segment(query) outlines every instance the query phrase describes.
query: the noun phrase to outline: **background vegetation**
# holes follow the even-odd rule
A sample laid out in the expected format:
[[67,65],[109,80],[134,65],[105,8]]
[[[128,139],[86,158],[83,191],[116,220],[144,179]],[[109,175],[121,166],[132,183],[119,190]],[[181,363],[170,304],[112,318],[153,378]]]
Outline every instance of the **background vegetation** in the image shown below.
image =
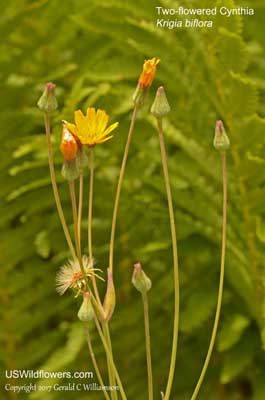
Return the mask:
[[[180,2],[169,0],[103,0],[11,0],[1,3],[0,35],[1,87],[1,195],[0,290],[1,306],[0,369],[92,370],[81,325],[76,319],[77,303],[68,295],[61,298],[55,293],[54,282],[56,271],[69,255],[57,215],[50,183],[42,116],[35,104],[46,81],[56,81],[59,107],[53,118],[53,134],[58,179],[68,222],[71,215],[67,186],[60,176],[62,158],[58,149],[62,118],[72,120],[73,110],[93,105],[106,109],[114,121],[119,120],[120,126],[114,140],[96,149],[96,175],[94,217],[94,234],[95,254],[99,267],[106,268],[109,237],[115,187],[132,109],[131,97],[144,59],[155,56],[161,59],[148,104],[139,117],[134,135],[121,199],[115,256],[118,303],[111,327],[116,359],[129,399],[146,400],[145,359],[141,299],[130,283],[134,260],[141,260],[154,285],[150,293],[152,341],[156,397],[165,386],[170,355],[173,300],[173,275],[168,216],[157,135],[149,109],[156,87],[161,84],[165,86],[172,109],[166,123],[166,138],[175,208],[181,267],[181,324],[179,352],[173,399],[188,400],[198,377],[208,345],[217,295],[219,268],[221,221],[221,182],[219,157],[212,147],[214,125],[217,118],[224,119],[232,144],[229,160],[229,205],[228,248],[224,300],[221,324],[215,353],[199,399],[212,400],[265,399],[264,371],[265,323],[265,204],[264,145],[265,114],[264,1],[248,1],[243,4],[256,7],[256,17],[217,18],[212,30],[162,30],[155,27],[155,6],[176,7]],[[183,0],[180,4],[205,7],[217,5],[236,6],[232,0]],[[18,398],[54,400],[62,398],[61,392],[37,393]],[[107,372],[102,348],[95,336],[95,348],[102,370]],[[101,399],[101,392],[79,392],[78,399]],[[1,387],[3,399],[17,399]],[[77,399],[77,393],[63,393],[64,399]]]

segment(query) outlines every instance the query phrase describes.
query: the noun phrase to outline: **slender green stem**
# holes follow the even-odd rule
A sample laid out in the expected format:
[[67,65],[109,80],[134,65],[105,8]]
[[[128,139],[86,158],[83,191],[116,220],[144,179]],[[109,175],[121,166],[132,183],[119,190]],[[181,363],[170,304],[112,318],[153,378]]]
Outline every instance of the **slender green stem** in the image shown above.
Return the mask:
[[65,236],[67,242],[72,256],[75,260],[76,254],[72,241],[68,228],[66,223],[64,214],[56,181],[55,171],[54,166],[53,155],[51,139],[50,117],[49,113],[44,113],[44,118],[46,135],[48,152],[48,158],[51,180],[52,186],[58,213],[60,220]]
[[78,238],[78,218],[76,202],[75,188],[75,184],[73,180],[71,181],[69,181],[69,186],[71,201],[73,215],[74,231],[75,244],[77,252],[78,259],[80,260],[81,258],[81,251]]
[[[111,229],[110,245],[109,252],[109,267],[111,272],[113,273],[113,269],[114,247],[115,235],[117,219],[118,210],[120,197],[122,185],[128,156],[130,145],[135,123],[139,107],[135,106],[133,112],[130,125],[126,143],[122,162],[120,172],[115,196],[114,205],[113,215]],[[113,356],[111,346],[111,340],[109,331],[107,323],[104,328],[104,332],[110,349],[110,353],[111,359],[108,359],[108,363],[113,362]],[[112,379],[110,370],[110,379]]]
[[[92,218],[93,202],[94,180],[94,150],[92,147],[90,150],[90,156],[89,163],[90,171],[89,192],[88,216],[88,249],[89,259],[92,263],[93,258],[92,241]],[[99,305],[100,306],[102,306],[99,294],[95,277],[92,275],[91,279],[96,298]]]
[[[99,316],[102,325],[103,331],[104,336],[109,349],[109,353],[106,352],[107,363],[109,379],[110,385],[113,386],[116,384],[115,379],[115,374],[112,368],[112,364],[114,362],[112,350],[111,340],[108,326],[108,322],[104,320],[105,316],[104,314],[104,310],[101,304],[98,304],[98,302],[95,297],[92,291],[91,290],[91,295],[92,301],[96,311],[96,315]],[[116,400],[117,394],[115,396],[111,390],[111,399],[115,398]],[[112,359],[112,363],[111,362]]]
[[125,395],[124,389],[117,370],[115,364],[111,355],[111,353],[105,337],[102,332],[100,325],[96,317],[95,318],[95,323],[100,337],[104,348],[106,353],[110,360],[111,366],[115,374],[116,379],[119,386],[120,393],[123,400],[127,400],[126,393]]
[[167,195],[170,222],[172,242],[173,257],[174,273],[174,293],[175,291],[174,300],[174,323],[173,330],[172,349],[170,366],[166,390],[164,397],[165,400],[169,400],[172,388],[174,376],[176,360],[178,340],[179,320],[179,273],[178,258],[177,243],[176,230],[175,226],[173,204],[168,169],[166,151],[165,147],[163,129],[162,124],[162,120],[158,118],[157,122],[158,124],[159,138],[164,177]]
[[144,312],[145,334],[146,348],[147,372],[148,370],[148,398],[149,400],[153,400],[153,386],[152,365],[151,350],[150,335],[149,316],[148,297],[146,292],[143,292],[142,295],[143,304]]
[[69,186],[71,202],[73,215],[74,233],[77,256],[79,262],[80,268],[83,274],[84,278],[85,279],[87,288],[88,288],[88,285],[86,273],[83,264],[81,250],[79,242],[78,231],[78,218],[76,200],[75,189],[75,185],[74,181],[69,181]]
[[[103,333],[104,334],[109,350],[109,354],[107,354],[107,359],[108,371],[110,383],[111,386],[115,386],[116,385],[115,374],[112,367],[112,363],[114,363],[114,362],[111,339],[109,329],[107,320],[102,323]],[[118,399],[117,392],[112,390],[111,395],[114,400],[116,400]]]
[[82,217],[83,199],[83,183],[84,179],[83,177],[83,173],[81,170],[79,180],[79,196],[78,213],[78,234],[79,246],[81,249],[81,229]]
[[223,180],[223,213],[222,236],[221,259],[220,278],[218,296],[215,318],[210,342],[208,350],[202,370],[198,381],[192,396],[190,400],[194,400],[196,399],[204,379],[211,357],[213,351],[214,345],[216,338],[221,309],[223,291],[224,281],[225,263],[226,241],[227,214],[227,188],[226,153],[221,151],[222,174]]
[[[132,136],[137,115],[139,107],[135,106],[133,112],[130,125],[126,143],[122,162],[120,172],[115,196],[114,205],[113,215],[111,229],[110,245],[109,252],[109,267],[111,272],[113,273],[113,269],[114,247],[115,235],[117,219],[118,210],[121,191],[128,155]],[[108,324],[104,327],[104,331],[110,348],[110,354],[113,362],[113,356],[111,346],[111,340],[109,331]],[[111,371],[110,371],[110,378],[112,381]],[[111,363],[111,360],[109,358],[108,363]]]
[[[94,180],[94,150],[95,149],[91,148],[90,153],[89,165],[90,169],[90,175],[89,194],[88,217],[88,246],[89,260],[93,260],[92,234],[92,218],[93,202]],[[99,309],[101,309],[104,314],[104,310],[102,310],[102,305],[99,294],[95,277],[92,275],[91,279],[95,295],[97,305]],[[111,365],[111,361],[107,353],[107,362],[108,370],[110,385],[113,386],[115,385],[115,377],[114,377]],[[113,361],[110,338],[107,334],[107,331],[104,330],[104,335],[107,341],[110,351],[112,359]],[[116,391],[111,391],[111,398],[115,400],[117,399],[117,395]],[[103,321],[103,330],[105,326],[105,324]]]
[[89,161],[90,167],[90,178],[89,193],[89,197],[88,216],[88,247],[89,257],[91,260],[93,256],[92,251],[92,217],[93,201],[93,197],[94,177],[94,150],[92,147],[90,150],[90,163]]
[[[89,327],[85,326],[85,333],[89,351],[94,368],[99,382],[102,388],[103,388],[105,387],[97,362],[93,349],[93,348],[89,331]],[[104,395],[106,399],[106,400],[110,400],[110,398],[106,390],[104,389],[103,390]]]
[[136,105],[134,108],[130,125],[126,144],[125,148],[121,167],[118,182],[115,198],[111,230],[110,246],[109,255],[109,267],[111,271],[112,273],[113,271],[113,266],[114,248],[115,234],[117,218],[118,209],[121,190],[126,166],[129,150],[132,136],[137,115],[138,111],[138,107]]

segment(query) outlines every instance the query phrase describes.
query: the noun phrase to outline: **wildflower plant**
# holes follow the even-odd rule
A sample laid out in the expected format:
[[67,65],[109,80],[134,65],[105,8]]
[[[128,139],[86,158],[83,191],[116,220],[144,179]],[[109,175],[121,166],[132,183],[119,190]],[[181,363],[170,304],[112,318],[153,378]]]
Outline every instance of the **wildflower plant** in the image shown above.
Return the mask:
[[[150,87],[155,77],[157,67],[160,61],[155,57],[144,62],[134,95],[132,96],[133,110],[126,143],[120,169],[114,201],[109,247],[109,262],[107,267],[95,268],[92,236],[93,198],[95,173],[94,168],[94,147],[109,141],[118,130],[119,122],[109,123],[110,118],[105,110],[88,107],[85,113],[80,110],[74,111],[73,122],[62,120],[62,132],[60,148],[62,155],[62,174],[69,186],[69,195],[72,211],[73,234],[72,238],[64,213],[57,184],[52,148],[50,115],[58,106],[55,94],[55,84],[47,83],[43,94],[38,102],[38,107],[43,111],[44,117],[51,181],[57,210],[69,249],[71,258],[60,268],[56,276],[56,290],[61,295],[71,291],[80,303],[76,315],[83,324],[87,343],[92,362],[105,399],[109,400],[128,399],[115,362],[109,325],[115,311],[116,299],[114,262],[115,236],[122,185],[133,134],[138,113],[147,99]],[[161,392],[162,399],[169,400],[171,398],[176,366],[179,326],[179,266],[175,218],[166,151],[164,120],[170,112],[170,106],[163,86],[158,88],[150,113],[156,118],[165,188],[168,207],[172,249],[174,286],[174,319],[170,362],[167,383],[164,389],[154,387],[152,368],[151,337],[149,317],[149,303],[148,294],[152,287],[152,282],[140,262],[135,263],[132,278],[132,284],[142,296],[146,352],[148,391],[148,400],[153,400],[155,391]],[[223,225],[220,281],[216,314],[212,335],[204,366],[191,399],[195,400],[207,371],[216,337],[221,308],[223,288],[226,238],[227,181],[226,172],[226,152],[230,144],[222,122],[217,120],[214,142],[214,147],[220,152],[223,172]],[[94,353],[90,331],[95,327],[106,354],[109,386],[119,386],[119,391],[112,390],[108,394],[105,381]],[[87,247],[81,235],[81,227],[84,216],[83,210],[84,198],[84,168],[89,168],[89,182],[87,225]],[[98,288],[98,281],[103,281],[105,286],[105,297],[101,298]],[[78,198],[76,194],[76,185],[79,185]]]

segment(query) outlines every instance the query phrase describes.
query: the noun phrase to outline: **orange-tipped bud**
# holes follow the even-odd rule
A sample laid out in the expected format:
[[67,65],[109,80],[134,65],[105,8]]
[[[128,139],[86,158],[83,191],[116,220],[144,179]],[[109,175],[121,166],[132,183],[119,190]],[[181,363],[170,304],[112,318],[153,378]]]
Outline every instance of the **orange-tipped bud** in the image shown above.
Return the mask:
[[62,137],[60,148],[63,155],[65,161],[72,161],[76,159],[78,151],[78,145],[76,140],[72,134],[67,127],[66,123],[63,122],[63,126]]
[[134,104],[138,106],[142,106],[145,102],[148,94],[149,89],[155,76],[156,71],[156,67],[160,60],[156,58],[151,58],[153,59],[145,60],[145,61],[143,65],[143,69],[141,74],[135,91],[133,97]]
[[150,87],[154,78],[156,71],[156,67],[160,61],[160,60],[154,57],[154,58],[147,60],[146,59],[143,65],[143,70],[141,74],[138,82],[141,88],[146,88]]

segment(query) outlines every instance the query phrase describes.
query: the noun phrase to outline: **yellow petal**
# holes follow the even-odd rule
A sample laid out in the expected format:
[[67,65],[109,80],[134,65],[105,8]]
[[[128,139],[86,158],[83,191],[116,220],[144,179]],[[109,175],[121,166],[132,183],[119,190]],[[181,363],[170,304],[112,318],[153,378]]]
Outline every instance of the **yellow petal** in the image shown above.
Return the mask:
[[105,142],[111,139],[112,137],[113,139],[113,135],[111,136],[110,136],[97,140],[97,144],[100,144]]
[[91,139],[90,135],[86,134],[87,135],[83,135],[79,134],[78,139],[79,137],[80,142],[85,145],[87,144],[91,144]]
[[117,122],[113,124],[108,127],[104,132],[104,136],[106,136],[111,132],[118,127],[119,123]]
[[109,118],[105,111],[100,109],[97,110],[97,116],[96,114],[97,119],[96,134],[102,134],[106,128],[106,127],[108,123]]
[[88,130],[89,132],[92,136],[95,135],[96,129],[96,113],[95,108],[91,108],[91,107],[87,109],[87,116]]
[[83,126],[85,122],[85,117],[82,112],[81,110],[76,110],[78,111],[75,111],[74,115],[75,123],[78,129],[81,131]]

